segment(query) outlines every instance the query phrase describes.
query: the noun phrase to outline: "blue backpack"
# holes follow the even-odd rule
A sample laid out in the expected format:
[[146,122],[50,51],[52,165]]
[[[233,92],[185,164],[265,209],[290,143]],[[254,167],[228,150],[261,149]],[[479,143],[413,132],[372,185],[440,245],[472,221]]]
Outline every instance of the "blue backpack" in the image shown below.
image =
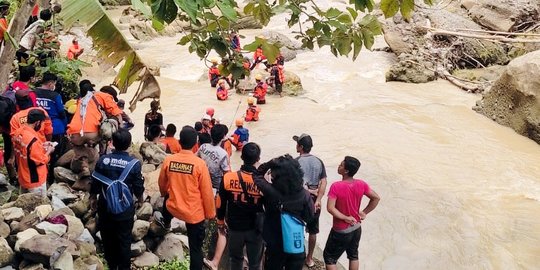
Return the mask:
[[305,252],[304,243],[304,233],[305,223],[300,219],[283,210],[281,212],[281,220],[282,236],[284,252],[288,254],[299,254]]
[[107,208],[110,213],[115,214],[120,214],[124,212],[130,208],[134,203],[133,197],[131,192],[128,186],[124,182],[130,172],[132,168],[138,161],[137,159],[133,159],[128,163],[120,176],[118,180],[112,180],[107,177],[96,171],[92,172],[92,177],[96,179],[108,187],[103,191],[103,195],[107,202]]

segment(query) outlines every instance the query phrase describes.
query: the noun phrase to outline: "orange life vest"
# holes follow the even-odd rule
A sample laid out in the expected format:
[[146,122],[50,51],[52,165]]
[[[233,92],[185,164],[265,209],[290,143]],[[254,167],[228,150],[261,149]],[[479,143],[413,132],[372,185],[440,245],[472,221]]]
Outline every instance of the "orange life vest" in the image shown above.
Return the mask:
[[220,100],[226,100],[228,97],[228,93],[227,89],[220,87],[217,88],[216,96],[217,94],[217,99]]
[[77,44],[78,45],[72,44],[68,50],[67,54],[67,58],[70,60],[76,59],[79,55],[81,51],[81,47]]
[[258,47],[260,48],[257,48],[255,52],[253,57],[254,59],[254,61],[256,61],[260,58],[261,61],[266,59],[266,57],[264,56],[262,48]]
[[246,111],[245,121],[258,121],[259,119],[259,114],[261,111],[261,109],[256,105],[250,105]]
[[267,92],[268,85],[265,82],[261,81],[256,85],[256,86],[254,90],[254,97],[257,98],[258,101],[265,101],[265,97]]

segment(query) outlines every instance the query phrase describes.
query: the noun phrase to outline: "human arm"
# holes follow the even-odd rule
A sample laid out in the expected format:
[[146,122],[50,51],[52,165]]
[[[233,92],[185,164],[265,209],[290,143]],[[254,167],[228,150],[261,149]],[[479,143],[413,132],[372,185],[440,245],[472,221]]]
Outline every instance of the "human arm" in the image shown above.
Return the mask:
[[332,197],[330,197],[328,198],[327,207],[327,211],[334,217],[338,219],[340,219],[346,222],[351,225],[356,223],[358,221],[352,216],[347,216],[342,213],[335,207],[336,203],[336,198]]
[[376,208],[380,200],[380,196],[374,191],[371,189],[369,189],[369,191],[365,193],[365,196],[369,198],[370,199],[368,204],[360,213],[360,215],[361,219],[365,219],[366,215],[372,211]]
[[138,160],[130,172],[131,181],[132,185],[133,193],[137,198],[137,202],[140,206],[143,202],[143,196],[145,188],[144,187],[144,179],[142,175],[142,166],[141,164]]
[[55,108],[57,112],[59,119],[61,119],[65,126],[66,124],[67,126],[67,119],[64,108],[64,105],[60,94],[57,94],[55,98]]
[[199,186],[203,203],[204,210],[206,219],[213,219],[216,215],[216,211],[213,192],[212,187],[210,174],[206,165],[203,160],[200,167],[201,171],[199,174]]
[[224,224],[224,221],[226,213],[227,208],[228,200],[227,192],[224,187],[224,181],[221,181],[218,193],[216,197],[216,209],[217,221],[218,225]]
[[167,173],[169,165],[169,163],[168,158],[166,158],[163,163],[158,180],[158,184],[161,196],[164,197],[168,194],[169,181]]
[[321,172],[319,176],[320,182],[319,180],[319,185],[317,191],[317,193],[313,195],[317,195],[317,198],[315,202],[315,206],[316,210],[321,209],[321,201],[326,191],[327,181],[327,176],[325,166],[323,162],[319,158],[319,160],[321,164]]
[[107,114],[108,114],[114,117],[118,120],[118,124],[121,125],[123,122],[122,117],[122,113],[123,111],[119,108],[117,104],[114,100],[113,96],[112,96],[108,94],[104,94],[102,97],[103,104],[103,108]]

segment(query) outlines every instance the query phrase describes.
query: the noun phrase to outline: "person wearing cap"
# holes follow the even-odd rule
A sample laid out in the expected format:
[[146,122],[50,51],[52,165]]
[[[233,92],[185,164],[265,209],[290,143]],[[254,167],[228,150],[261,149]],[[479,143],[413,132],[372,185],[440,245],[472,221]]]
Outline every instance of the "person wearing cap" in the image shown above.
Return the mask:
[[46,22],[50,21],[52,17],[53,13],[49,9],[45,9],[40,11],[39,19],[27,27],[25,29],[22,35],[21,39],[19,43],[19,49],[16,54],[20,63],[24,58],[25,60],[29,58],[29,52],[33,52],[35,49],[39,39],[40,39],[39,35],[43,34],[45,31],[45,26]]
[[123,99],[119,99],[117,103],[118,107],[122,110],[122,115],[121,115],[123,122],[122,126],[121,127],[128,130],[132,129],[134,126],[134,124],[132,120],[127,114],[124,109],[125,107],[125,102]]
[[230,140],[237,150],[237,151],[241,151],[244,145],[249,142],[249,131],[248,129],[243,127],[244,122],[242,118],[240,118],[235,120],[235,124],[237,128],[232,135]]
[[280,55],[272,67],[271,66],[270,74],[273,78],[274,88],[277,93],[279,93],[280,97],[283,97],[282,90],[285,79],[284,73],[283,62],[283,56]]
[[246,122],[254,121],[258,121],[259,119],[259,114],[261,111],[260,107],[255,104],[255,99],[251,97],[250,97],[247,99],[248,107],[246,110],[245,119]]
[[218,82],[218,86],[216,90],[216,96],[218,100],[223,101],[228,99],[228,90],[225,84],[227,82],[223,79],[220,79]]
[[4,42],[4,33],[7,31],[8,27],[7,15],[9,14],[10,6],[10,2],[6,0],[0,0],[0,50],[3,46]]
[[48,172],[47,164],[49,161],[49,156],[54,150],[54,145],[41,140],[38,132],[46,118],[45,114],[40,109],[33,109],[28,114],[26,123],[20,128],[13,133],[13,142],[18,168],[18,177],[21,193],[34,193],[41,194],[44,198],[46,195],[46,183]]
[[313,260],[313,254],[316,244],[316,239],[319,232],[319,220],[321,208],[321,201],[326,189],[327,181],[327,177],[324,163],[317,157],[311,154],[310,153],[313,146],[313,142],[310,135],[303,133],[299,136],[293,136],[293,139],[296,143],[296,151],[300,154],[296,159],[299,163],[303,172],[303,184],[305,188],[311,195],[315,208],[315,218],[310,221],[306,224],[306,229],[309,235],[308,242],[308,250],[305,263],[308,267],[312,267],[315,264]]
[[[4,96],[13,97],[17,91],[21,90],[28,91],[28,95],[30,98],[33,106],[37,106],[36,93],[29,87],[36,74],[36,70],[34,66],[30,65],[28,66],[19,66],[19,79],[8,86],[4,95]],[[14,91],[10,93],[6,91]],[[17,112],[19,109],[17,106]]]
[[76,37],[72,41],[72,45],[70,46],[68,50],[67,55],[68,60],[77,60],[80,55],[84,52],[84,48],[81,48]]
[[153,100],[150,105],[150,111],[148,111],[145,115],[144,128],[144,132],[145,138],[147,137],[150,126],[156,125],[160,127],[162,131],[163,129],[164,131],[163,122],[163,115],[159,112],[158,111],[160,108],[159,101],[155,100]]
[[11,132],[10,135],[14,136],[15,131],[24,126],[27,121],[29,113],[33,110],[39,110],[45,115],[45,119],[42,124],[40,129],[36,131],[40,140],[44,142],[51,141],[53,132],[53,127],[52,122],[47,113],[46,110],[40,107],[34,107],[28,95],[23,92],[25,91],[19,91],[16,95],[17,105],[21,110],[13,115],[10,121]]
[[253,98],[254,96],[257,100],[257,104],[263,104],[267,103],[265,98],[267,93],[268,86],[264,80],[263,79],[261,74],[257,74],[255,77],[256,85],[254,89],[254,93]]
[[221,75],[218,67],[218,59],[216,58],[212,58],[211,61],[212,65],[209,69],[208,73],[208,77],[210,82],[211,87],[216,87],[216,86]]

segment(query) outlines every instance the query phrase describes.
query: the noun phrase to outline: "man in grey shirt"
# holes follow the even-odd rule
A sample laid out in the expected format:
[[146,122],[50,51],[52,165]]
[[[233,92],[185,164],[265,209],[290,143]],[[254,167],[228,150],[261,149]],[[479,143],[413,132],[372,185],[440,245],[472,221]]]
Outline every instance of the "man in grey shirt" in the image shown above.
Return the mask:
[[315,210],[315,218],[311,221],[307,223],[306,229],[309,235],[308,242],[308,251],[305,264],[309,267],[313,267],[315,264],[313,260],[313,254],[316,244],[316,237],[319,232],[319,221],[321,206],[321,200],[324,195],[327,183],[327,177],[324,163],[317,157],[310,154],[313,145],[312,138],[307,134],[304,133],[299,136],[294,136],[292,140],[297,141],[296,150],[300,155],[297,159],[300,164],[303,174],[304,186],[310,193],[314,202]]

